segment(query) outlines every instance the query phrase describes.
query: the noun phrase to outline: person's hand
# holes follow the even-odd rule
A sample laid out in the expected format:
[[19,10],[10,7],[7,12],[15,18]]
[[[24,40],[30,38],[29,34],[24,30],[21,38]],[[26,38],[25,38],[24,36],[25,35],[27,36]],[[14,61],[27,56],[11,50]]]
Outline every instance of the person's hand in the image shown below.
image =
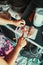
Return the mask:
[[24,33],[18,40],[18,41],[17,45],[21,48],[25,47],[27,43],[24,37]]
[[26,28],[26,25],[22,27],[21,28],[22,33],[24,33],[28,32],[28,28]]
[[27,33],[27,34],[29,38],[34,34],[35,30],[36,29],[32,26],[28,28],[30,29],[27,29],[25,26],[21,28],[22,32]]
[[25,26],[25,21],[23,20],[16,20],[15,24],[16,22],[16,26],[21,27]]

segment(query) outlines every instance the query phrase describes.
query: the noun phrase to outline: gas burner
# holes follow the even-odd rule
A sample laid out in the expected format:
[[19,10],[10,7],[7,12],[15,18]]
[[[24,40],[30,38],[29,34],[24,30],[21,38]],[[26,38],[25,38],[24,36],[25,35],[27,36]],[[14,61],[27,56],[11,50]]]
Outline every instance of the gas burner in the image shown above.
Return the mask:
[[11,17],[12,17],[17,20],[20,20],[21,18],[20,14],[14,10],[12,10],[11,8],[7,11],[10,13]]
[[0,12],[1,14],[4,10],[6,12],[7,11],[11,16],[12,17],[17,20],[21,19],[21,17],[19,13],[18,13],[14,10],[12,10],[10,5],[6,4],[7,5],[0,5]]
[[10,5],[6,4],[7,5],[3,4],[0,4],[0,12],[3,11],[8,11],[8,10],[10,7]]

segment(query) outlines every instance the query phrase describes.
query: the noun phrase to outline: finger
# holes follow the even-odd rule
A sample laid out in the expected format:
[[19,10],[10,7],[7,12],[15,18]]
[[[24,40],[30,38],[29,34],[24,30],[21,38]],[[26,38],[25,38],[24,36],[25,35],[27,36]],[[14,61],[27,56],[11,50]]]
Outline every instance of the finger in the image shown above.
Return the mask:
[[24,27],[26,25],[19,24],[19,27]]
[[22,19],[21,21],[24,22],[26,21]]
[[25,39],[24,40],[25,45],[27,45],[27,43]]
[[21,22],[20,25],[25,25],[25,23]]
[[19,27],[24,27],[24,25],[20,24],[19,23]]
[[24,37],[24,31],[22,34],[22,37]]
[[22,20],[19,22],[25,24],[25,20]]
[[24,38],[24,31],[21,37],[23,40]]
[[20,22],[20,24],[25,25],[25,22]]

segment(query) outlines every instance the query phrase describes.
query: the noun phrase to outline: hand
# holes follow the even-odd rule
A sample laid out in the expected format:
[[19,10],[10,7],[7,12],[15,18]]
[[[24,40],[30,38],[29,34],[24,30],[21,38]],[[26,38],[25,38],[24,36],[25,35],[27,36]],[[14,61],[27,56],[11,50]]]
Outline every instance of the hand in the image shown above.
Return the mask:
[[21,27],[22,32],[24,33],[28,32],[28,28],[25,27],[27,26],[22,26],[24,27]]
[[14,23],[16,23],[16,26],[22,27],[25,26],[25,21],[23,20],[18,20]]
[[18,40],[18,44],[17,45],[21,48],[25,47],[27,43],[24,37],[24,33]]

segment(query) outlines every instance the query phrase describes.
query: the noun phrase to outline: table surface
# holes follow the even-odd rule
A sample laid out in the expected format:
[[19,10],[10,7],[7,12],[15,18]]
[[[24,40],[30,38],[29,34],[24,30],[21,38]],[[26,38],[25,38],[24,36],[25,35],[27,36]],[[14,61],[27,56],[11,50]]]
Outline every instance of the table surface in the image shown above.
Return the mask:
[[39,45],[43,47],[43,33],[42,35],[43,30],[43,26],[39,28],[38,27],[38,32],[36,36],[36,39],[34,41]]

